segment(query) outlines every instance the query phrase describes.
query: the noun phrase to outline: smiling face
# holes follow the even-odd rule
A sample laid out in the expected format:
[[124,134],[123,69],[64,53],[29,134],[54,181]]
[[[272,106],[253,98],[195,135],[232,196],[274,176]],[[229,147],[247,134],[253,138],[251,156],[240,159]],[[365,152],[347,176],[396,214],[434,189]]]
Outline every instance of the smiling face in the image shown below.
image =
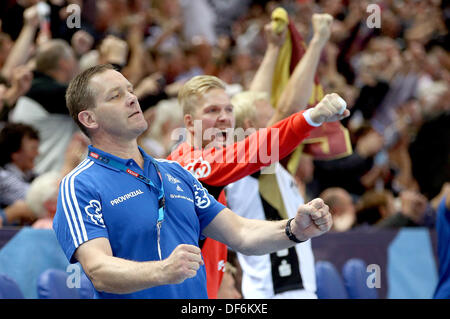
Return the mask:
[[200,133],[194,132],[194,121],[201,121],[202,147],[220,147],[226,145],[226,137],[227,129],[234,128],[235,122],[232,105],[229,97],[225,90],[220,88],[212,88],[198,98],[198,106],[193,114],[185,115],[185,124],[189,131],[192,135]]
[[129,81],[120,73],[114,70],[107,70],[93,76],[90,80],[90,88],[94,95],[95,107],[83,111],[79,113],[78,117],[80,121],[90,132],[91,138],[95,138],[99,134],[108,135],[113,138],[128,139],[136,138],[146,130],[148,125],[143,115],[137,98],[133,91],[133,87]]

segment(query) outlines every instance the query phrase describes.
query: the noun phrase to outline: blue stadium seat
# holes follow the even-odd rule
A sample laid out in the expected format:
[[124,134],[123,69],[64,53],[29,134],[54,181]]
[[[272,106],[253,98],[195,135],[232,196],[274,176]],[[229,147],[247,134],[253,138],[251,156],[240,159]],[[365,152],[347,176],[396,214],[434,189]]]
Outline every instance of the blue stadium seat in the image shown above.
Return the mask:
[[78,289],[74,288],[68,288],[67,283],[68,273],[62,270],[58,269],[47,269],[38,277],[37,282],[37,293],[39,299],[80,299],[80,295]]
[[11,278],[6,275],[2,274],[0,274],[0,299],[24,299],[24,297],[17,283]]
[[317,286],[317,295],[319,299],[348,299],[348,295],[343,282],[341,276],[334,265],[327,261],[317,261],[315,267]]
[[367,266],[365,262],[361,259],[357,258],[352,258],[347,261],[344,265],[342,269],[342,275],[344,279],[344,284],[348,293],[349,297],[352,299],[378,299],[378,293],[376,288],[369,288],[367,284],[367,277],[371,274],[367,272]]

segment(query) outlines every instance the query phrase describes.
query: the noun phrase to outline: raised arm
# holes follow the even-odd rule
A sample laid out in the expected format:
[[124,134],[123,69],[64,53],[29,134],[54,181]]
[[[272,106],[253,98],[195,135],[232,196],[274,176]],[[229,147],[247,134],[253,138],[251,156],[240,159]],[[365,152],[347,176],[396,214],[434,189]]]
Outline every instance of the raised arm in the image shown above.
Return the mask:
[[279,51],[284,41],[286,35],[286,31],[281,33],[277,33],[274,31],[269,23],[265,25],[264,29],[267,40],[267,48],[263,59],[250,85],[249,90],[252,91],[257,91],[266,92],[270,96],[272,89],[273,76],[278,56]]
[[22,29],[1,71],[1,72],[6,78],[10,79],[12,75],[14,68],[21,65],[25,64],[28,58],[31,51],[31,48],[34,42],[34,38],[39,24],[39,19],[36,5],[25,10],[23,15],[24,19],[24,24]]
[[[256,131],[240,141],[222,148],[209,148],[190,151],[191,147],[188,143],[183,144],[189,149],[179,148],[170,154],[169,159],[177,161],[203,183],[213,186],[223,186],[236,181],[257,171],[262,168],[282,159],[294,150],[302,140],[306,138],[311,130],[325,122],[330,122],[340,120],[350,115],[350,111],[346,109],[346,104],[336,93],[326,95],[314,108],[294,114],[270,127]],[[185,154],[189,154],[186,158]]]
[[297,65],[280,97],[275,113],[271,120],[269,121],[268,126],[279,121],[294,112],[300,111],[306,107],[310,98],[314,83],[314,79],[322,51],[329,38],[332,20],[332,16],[328,14],[313,14],[312,21],[314,34],[303,57]]

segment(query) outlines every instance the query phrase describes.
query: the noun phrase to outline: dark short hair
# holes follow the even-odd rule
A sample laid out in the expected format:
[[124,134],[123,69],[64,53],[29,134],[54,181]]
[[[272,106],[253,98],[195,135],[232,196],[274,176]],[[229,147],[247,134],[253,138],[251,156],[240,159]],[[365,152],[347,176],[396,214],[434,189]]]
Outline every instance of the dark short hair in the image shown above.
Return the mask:
[[35,70],[45,74],[59,68],[58,63],[60,59],[66,59],[64,58],[74,57],[74,54],[70,45],[65,40],[59,39],[53,39],[43,45],[39,47],[36,53],[35,60],[36,68],[35,66]]
[[0,156],[0,166],[4,166],[12,161],[11,156],[16,152],[20,150],[22,146],[22,141],[25,136],[31,139],[39,140],[39,136],[37,130],[30,126],[26,124],[20,123],[7,123],[0,132],[0,147],[1,151]]
[[65,99],[66,97],[66,104],[69,110],[71,116],[75,122],[85,134],[89,136],[86,128],[78,119],[78,114],[82,111],[96,107],[95,106],[95,100],[94,93],[89,85],[90,79],[97,74],[102,73],[108,70],[115,70],[114,66],[110,64],[102,64],[87,69],[81,73],[76,76],[70,83],[66,92]]

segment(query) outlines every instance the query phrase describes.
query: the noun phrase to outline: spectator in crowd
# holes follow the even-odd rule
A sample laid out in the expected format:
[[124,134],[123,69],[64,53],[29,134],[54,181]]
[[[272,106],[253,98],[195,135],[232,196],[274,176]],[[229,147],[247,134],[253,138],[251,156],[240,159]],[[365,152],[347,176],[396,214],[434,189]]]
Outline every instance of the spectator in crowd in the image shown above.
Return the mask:
[[51,229],[54,215],[55,215],[57,206],[58,188],[61,178],[60,174],[54,170],[43,174],[36,178],[31,184],[27,193],[25,201],[29,208],[33,211],[34,215],[37,219],[32,225],[33,228],[40,229]]
[[31,71],[29,67],[25,65],[22,65],[15,68],[10,82],[4,78],[0,74],[0,128],[7,122],[9,113],[14,107],[18,99],[25,94],[30,89],[33,76]]
[[32,127],[22,124],[7,124],[0,132],[0,147],[3,151],[0,157],[0,208],[4,210],[0,214],[0,226],[27,224],[35,218],[33,213],[29,208],[25,202],[25,198],[30,183],[35,176],[34,170],[34,160],[38,153],[39,137],[37,132]]
[[394,197],[391,192],[385,190],[381,191],[371,190],[364,193],[360,198],[356,206],[356,223],[358,226],[363,225],[374,225],[381,222],[395,214],[396,210],[394,201]]
[[349,230],[356,225],[356,209],[351,196],[345,189],[337,187],[331,187],[333,188],[328,188],[321,193],[320,196],[329,207],[331,213],[333,217],[333,225],[332,230],[339,232],[344,232]]
[[17,226],[25,224],[26,225],[33,221],[35,218],[33,211],[30,209],[24,200],[17,200],[12,204],[6,207],[0,207],[0,229],[5,226]]
[[[392,207],[392,195],[390,194],[385,198],[389,201],[384,205],[380,207],[381,214],[383,218],[377,222],[376,226],[381,227],[394,227],[398,228],[402,227],[421,226],[427,226],[433,228],[435,224],[435,212],[430,205],[426,197],[418,192],[417,191],[405,190],[400,193],[399,199],[401,203],[401,207]],[[390,212],[387,211],[389,208]]]
[[19,99],[11,115],[12,122],[21,122],[31,125],[38,130],[41,142],[39,150],[39,155],[36,162],[36,172],[39,174],[52,170],[61,170],[65,158],[60,154],[64,154],[69,143],[76,131],[76,127],[71,120],[65,105],[65,92],[68,84],[77,71],[77,63],[72,48],[63,40],[52,40],[38,47],[35,59],[36,66],[31,87],[27,94]]
[[[244,298],[258,299],[273,298],[299,298],[304,299],[317,298],[315,293],[316,287],[315,283],[314,260],[310,240],[294,247],[275,252],[269,255],[259,256],[248,256],[238,253],[238,259],[243,271],[242,286],[242,291]],[[304,200],[293,177],[278,162],[275,165],[245,177],[227,186],[226,191],[227,205],[240,216],[253,219],[264,220],[278,220],[292,217],[295,213],[295,207],[302,204]],[[236,121],[236,127],[245,130],[264,129],[272,117],[274,112],[264,92],[249,92],[238,93],[232,99]]]
[[39,140],[38,132],[31,126],[24,124],[16,124],[12,123],[7,125],[0,131],[0,147],[2,151],[0,158],[0,180],[1,186],[0,196],[1,206],[3,207],[11,205],[17,200],[25,198],[30,183],[36,176],[34,170],[36,157],[38,156]]
[[384,144],[384,138],[377,132],[370,128],[363,128],[353,135],[355,141],[353,146],[354,151],[350,156],[333,160],[314,160],[314,177],[311,183],[307,184],[307,194],[309,191],[310,196],[316,196],[325,189],[331,187],[340,187],[345,189],[352,195],[361,196],[365,191],[364,181],[363,177],[374,167],[374,159],[378,152],[381,151]]
[[236,267],[234,267],[231,263],[227,261],[225,265],[225,269],[221,285],[218,292],[218,299],[241,299],[242,297],[241,293],[239,291],[236,287],[236,284],[235,275],[237,271]]
[[173,148],[179,140],[174,140],[173,135],[183,126],[183,113],[176,98],[160,101],[151,111],[152,113],[148,119],[149,127],[146,133],[145,133],[139,137],[139,144],[151,155],[158,158],[165,158],[170,154]]

